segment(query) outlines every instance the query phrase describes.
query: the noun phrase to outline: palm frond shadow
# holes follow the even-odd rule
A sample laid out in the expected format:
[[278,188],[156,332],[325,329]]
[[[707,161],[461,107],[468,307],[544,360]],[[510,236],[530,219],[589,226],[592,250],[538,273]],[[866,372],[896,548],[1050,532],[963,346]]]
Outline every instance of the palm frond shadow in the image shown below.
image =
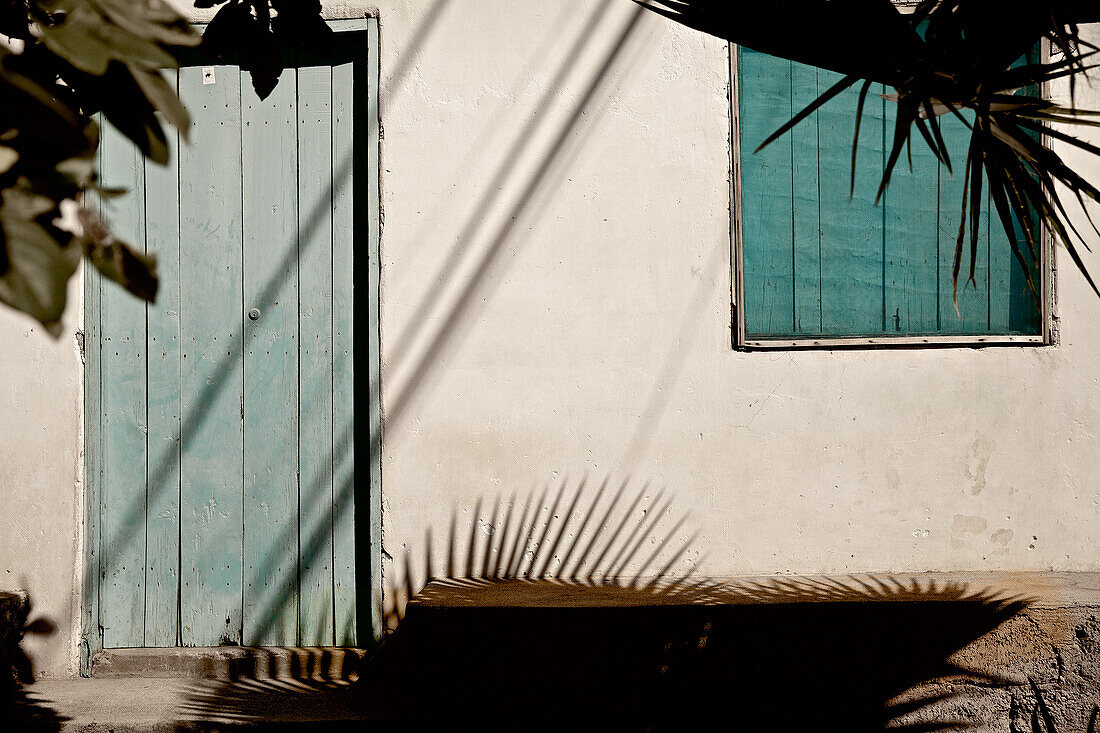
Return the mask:
[[[1030,722],[1031,733],[1059,733],[1059,728],[1055,722],[1053,714],[1045,699],[1041,688],[1034,678],[1029,678],[1028,682],[1035,704],[1031,711]],[[1088,714],[1088,721],[1084,733],[1098,733],[1100,729],[1100,703],[1092,707]]]
[[687,514],[674,514],[672,496],[667,490],[654,488],[648,483],[632,488],[629,477],[614,486],[608,476],[596,486],[583,477],[572,489],[567,477],[520,502],[515,496],[486,506],[478,501],[461,531],[457,526],[459,511],[452,514],[443,561],[436,563],[431,530],[426,531],[424,548],[416,554],[423,559],[423,571],[418,574],[413,565],[413,552],[407,552],[395,574],[400,581],[387,589],[381,615],[388,630],[395,630],[403,619],[406,605],[412,599],[421,602],[446,590],[451,601],[465,594],[475,598],[506,582],[529,586],[540,583],[567,593],[570,588],[601,588],[620,597],[636,592],[647,594],[672,591],[687,582],[701,558],[695,547],[698,533],[690,533]]
[[953,694],[933,682],[973,680],[970,692],[1009,681],[990,671],[961,667],[952,655],[1025,608],[1029,600],[960,584],[884,577],[784,578],[733,581],[699,576],[694,569],[701,555],[687,517],[673,511],[671,493],[628,480],[566,481],[523,498],[480,502],[470,511],[455,511],[444,545],[433,549],[430,531],[422,550],[399,559],[396,584],[386,594],[387,633],[368,660],[345,656],[342,666],[319,661],[323,650],[295,650],[318,660],[310,671],[301,665],[295,674],[239,664],[235,679],[196,686],[187,710],[195,721],[234,723],[288,721],[323,708],[331,719],[433,728],[546,729],[564,726],[634,730],[689,730],[720,723],[744,730],[936,730],[982,724],[952,711]]

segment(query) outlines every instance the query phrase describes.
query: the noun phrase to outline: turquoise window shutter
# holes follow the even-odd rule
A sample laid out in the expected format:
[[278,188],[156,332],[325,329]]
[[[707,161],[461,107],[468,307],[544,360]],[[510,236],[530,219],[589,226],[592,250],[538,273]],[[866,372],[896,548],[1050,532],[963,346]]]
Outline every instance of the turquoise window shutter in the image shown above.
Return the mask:
[[[950,174],[918,137],[912,145],[912,171],[904,154],[881,201],[874,202],[893,132],[896,106],[881,96],[886,91],[880,84],[872,87],[864,109],[857,154],[854,191],[850,192],[851,154],[859,86],[848,90],[759,153],[752,153],[763,140],[841,78],[837,74],[744,49],[738,49],[738,83],[742,296],[739,306],[746,341],[935,336],[1041,336],[1042,324],[1039,308],[987,198],[983,209],[974,281],[964,283],[968,262],[964,260],[956,309],[952,294],[952,267],[961,211],[962,171]],[[964,161],[970,132],[958,119],[947,115],[939,119],[959,169]]]

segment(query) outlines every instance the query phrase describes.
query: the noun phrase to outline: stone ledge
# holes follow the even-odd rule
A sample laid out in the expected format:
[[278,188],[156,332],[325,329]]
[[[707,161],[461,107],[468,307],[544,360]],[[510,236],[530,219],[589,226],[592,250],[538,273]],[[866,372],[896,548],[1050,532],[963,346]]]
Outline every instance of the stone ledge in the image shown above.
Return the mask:
[[310,679],[351,679],[357,677],[367,652],[361,649],[329,647],[224,647],[106,649],[94,654],[90,673],[93,678],[171,678],[236,679],[248,677]]
[[[706,577],[701,585],[688,584],[667,594],[660,584],[648,591],[646,578],[620,583],[590,582],[565,579],[526,579],[500,580],[485,578],[444,579],[432,581],[412,601],[413,605],[423,607],[577,608],[772,603],[824,603],[870,599],[879,588],[891,591],[893,600],[913,601],[930,589],[960,588],[968,594],[985,593],[992,596],[1024,599],[1032,609],[1100,607],[1100,573],[1048,572],[928,572],[924,573],[884,573],[849,575],[793,575]],[[889,600],[883,595],[873,600]]]

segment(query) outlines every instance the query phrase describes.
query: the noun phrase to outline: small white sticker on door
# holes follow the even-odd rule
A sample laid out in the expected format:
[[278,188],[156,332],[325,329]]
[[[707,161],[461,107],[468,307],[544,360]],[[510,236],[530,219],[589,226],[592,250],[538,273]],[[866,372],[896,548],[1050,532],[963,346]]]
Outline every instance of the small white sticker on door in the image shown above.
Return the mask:
[[202,84],[207,85],[215,84],[215,78],[214,67],[203,67],[202,72]]

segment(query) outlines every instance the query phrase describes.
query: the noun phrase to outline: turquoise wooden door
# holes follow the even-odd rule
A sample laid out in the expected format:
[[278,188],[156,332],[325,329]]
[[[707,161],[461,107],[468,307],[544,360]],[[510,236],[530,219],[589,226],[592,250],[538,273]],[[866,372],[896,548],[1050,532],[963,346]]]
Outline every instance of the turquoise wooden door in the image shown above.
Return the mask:
[[104,647],[248,645],[353,645],[367,641],[370,589],[378,577],[370,539],[377,503],[377,378],[377,140],[373,20],[341,35],[334,57],[289,67],[267,100],[254,95],[248,74],[229,64],[183,66],[174,79],[193,120],[187,145],[174,140],[172,165],[147,164],[117,131],[106,129],[101,149],[104,184],[131,192],[105,204],[105,212],[118,235],[156,254],[162,284],[156,303],[148,307],[110,284],[90,284],[89,335],[98,372],[88,403],[98,416],[88,455],[99,500],[98,613]]

